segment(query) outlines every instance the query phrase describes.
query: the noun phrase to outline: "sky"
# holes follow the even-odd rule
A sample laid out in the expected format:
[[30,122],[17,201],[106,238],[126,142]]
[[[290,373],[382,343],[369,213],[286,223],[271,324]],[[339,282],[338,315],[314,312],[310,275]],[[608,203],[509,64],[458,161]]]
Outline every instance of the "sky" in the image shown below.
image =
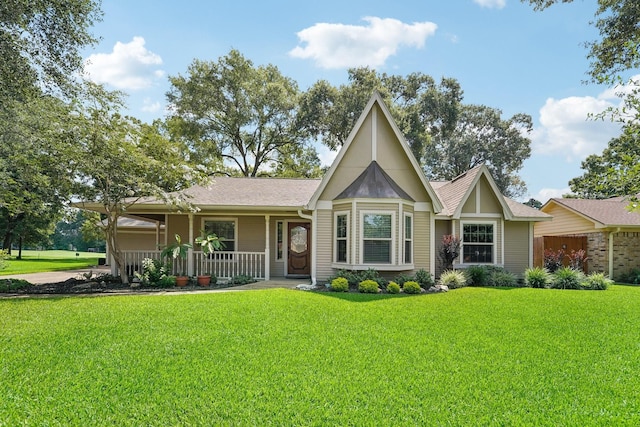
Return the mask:
[[[584,42],[598,40],[598,31],[591,25],[597,5],[596,0],[586,0],[557,5],[538,13],[529,5],[516,0],[475,0],[317,1],[283,0],[255,1],[185,0],[181,2],[160,0],[102,0],[103,20],[92,28],[100,43],[83,52],[88,78],[127,93],[128,113],[146,122],[165,117],[169,76],[186,75],[189,66],[195,59],[214,62],[235,48],[256,66],[275,64],[282,74],[296,81],[303,91],[322,78],[335,86],[347,83],[347,68],[367,65],[382,73],[404,76],[414,72],[422,72],[438,80],[445,77],[458,79],[464,93],[463,103],[484,105],[502,110],[504,120],[521,112],[532,116],[535,130],[530,134],[532,153],[520,173],[529,190],[522,200],[533,198],[543,202],[570,192],[568,181],[583,174],[580,162],[591,154],[600,154],[610,139],[620,134],[619,125],[606,120],[594,120],[589,117],[621,102],[611,88],[586,83],[589,63]],[[329,165],[336,154],[323,146],[317,146],[321,161]]]

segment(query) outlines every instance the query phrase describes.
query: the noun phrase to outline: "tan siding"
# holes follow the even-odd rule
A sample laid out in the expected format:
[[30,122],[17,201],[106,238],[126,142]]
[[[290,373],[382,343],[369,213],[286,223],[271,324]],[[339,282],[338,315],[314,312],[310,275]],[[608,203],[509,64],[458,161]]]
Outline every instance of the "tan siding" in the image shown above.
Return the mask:
[[[118,230],[118,242],[121,250],[156,250],[159,248],[156,244],[156,235],[155,231],[146,230],[142,231],[124,231]],[[161,231],[159,245],[164,246],[164,233]]]
[[475,187],[471,192],[469,196],[463,206],[461,212],[464,213],[477,213],[476,200],[477,194],[477,190]]
[[529,222],[505,222],[505,236],[504,240],[505,248],[505,254],[504,267],[513,274],[521,275],[529,265],[530,251],[533,249],[530,247]]
[[349,203],[344,203],[334,204],[333,206],[333,210],[334,212],[343,211],[350,211],[352,206],[351,202],[347,202]]
[[[174,242],[174,238],[175,234],[179,234],[183,241],[188,241],[189,233],[189,224],[188,215],[184,215],[172,214],[173,215],[168,215],[167,222],[168,243],[170,244]],[[200,235],[196,234],[193,235]]]
[[238,241],[237,246],[239,251],[256,252],[263,252],[265,249],[265,218],[262,216],[240,216],[237,223],[238,231],[237,229]]
[[493,190],[489,184],[485,176],[482,176],[478,183],[480,190],[480,213],[502,213],[502,207],[495,194]]
[[428,212],[414,212],[414,233],[413,237],[414,255],[414,266],[416,270],[420,269],[424,269],[427,271],[431,271],[430,258],[430,239],[431,235],[430,224],[430,218],[431,214]]
[[317,232],[316,241],[316,278],[320,284],[321,283],[328,278],[333,275],[333,271],[331,267],[333,247],[332,234],[333,212],[330,210],[317,210],[317,224],[316,228]]
[[553,220],[549,221],[539,222],[535,224],[534,229],[535,236],[551,236],[587,233],[596,232],[593,222],[588,220],[583,217],[572,212],[561,206],[553,204],[543,211],[553,216]]

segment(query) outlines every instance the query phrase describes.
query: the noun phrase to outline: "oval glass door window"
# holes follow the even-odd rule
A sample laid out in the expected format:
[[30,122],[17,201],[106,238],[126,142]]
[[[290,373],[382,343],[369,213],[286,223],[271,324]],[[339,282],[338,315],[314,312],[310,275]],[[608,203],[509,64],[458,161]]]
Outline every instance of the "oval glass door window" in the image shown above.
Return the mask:
[[307,229],[301,226],[297,226],[291,229],[290,240],[290,251],[297,253],[304,253],[307,249]]

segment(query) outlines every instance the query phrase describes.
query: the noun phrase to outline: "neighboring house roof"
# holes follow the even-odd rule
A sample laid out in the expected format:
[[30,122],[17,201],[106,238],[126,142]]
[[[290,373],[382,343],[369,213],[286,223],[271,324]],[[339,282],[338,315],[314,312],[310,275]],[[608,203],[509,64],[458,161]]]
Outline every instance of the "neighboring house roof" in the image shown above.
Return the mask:
[[616,197],[608,199],[586,199],[554,198],[550,199],[540,210],[544,211],[549,208],[553,203],[564,207],[594,222],[597,227],[640,227],[640,213],[636,212],[630,212],[627,208],[629,204],[629,200],[624,197]]
[[377,103],[384,116],[390,125],[394,133],[417,175],[432,201],[434,211],[438,213],[442,210],[442,206],[438,198],[426,178],[419,164],[412,153],[410,148],[404,136],[397,126],[391,114],[378,91],[375,91],[357,121],[328,171],[324,176],[319,186],[311,198],[308,205],[309,209],[315,209],[317,203],[323,191],[331,179],[335,171],[338,167],[343,157],[369,114]]
[[372,161],[370,164],[353,183],[335,198],[335,200],[358,198],[371,198],[402,199],[410,201],[414,201],[378,164],[376,161]]

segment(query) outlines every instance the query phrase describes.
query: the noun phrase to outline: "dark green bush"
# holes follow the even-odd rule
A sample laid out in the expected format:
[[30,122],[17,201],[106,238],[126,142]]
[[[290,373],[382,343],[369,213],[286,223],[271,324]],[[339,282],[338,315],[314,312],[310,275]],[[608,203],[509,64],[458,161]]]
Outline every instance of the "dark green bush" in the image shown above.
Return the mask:
[[562,267],[553,273],[553,278],[552,282],[551,287],[557,289],[581,289],[581,284],[584,278],[584,275],[581,271],[575,270],[569,267]]
[[405,282],[414,280],[414,278],[412,276],[402,273],[398,275],[397,275],[394,280],[397,283],[401,286],[403,286]]
[[403,292],[409,294],[417,294],[422,292],[420,285],[415,281],[406,281],[403,285]]
[[441,274],[439,284],[444,285],[451,289],[454,289],[466,286],[467,280],[466,276],[463,271],[457,270],[447,270]]
[[372,280],[368,279],[370,280],[365,280],[361,282],[358,284],[358,288],[359,292],[364,293],[378,293],[379,291],[378,283],[376,281]]
[[474,265],[468,267],[465,272],[468,279],[468,286],[486,286],[489,284],[490,274],[489,270],[484,266]]
[[622,283],[635,284],[640,284],[640,268],[633,268],[628,272],[619,276],[616,280]]
[[349,287],[349,284],[347,279],[343,277],[336,277],[338,278],[334,278],[331,282],[331,290],[337,292],[344,292],[348,291]]
[[517,276],[512,273],[505,271],[496,271],[491,274],[491,280],[492,286],[501,287],[518,287],[518,281]]
[[31,286],[31,283],[25,280],[19,279],[0,279],[0,292],[11,292],[23,289]]
[[254,283],[256,280],[252,277],[248,275],[236,275],[229,280],[228,284],[231,285],[243,285],[251,283]]
[[157,280],[154,285],[160,288],[165,288],[172,287],[176,285],[176,276],[168,275],[170,276],[164,276]]
[[400,293],[401,288],[400,287],[396,282],[391,281],[387,286],[387,292],[391,294],[396,294]]
[[525,286],[536,288],[545,288],[549,286],[552,279],[550,273],[544,268],[540,267],[528,268],[530,269],[525,270],[524,276],[524,280]]
[[433,277],[430,273],[423,269],[419,269],[416,273],[415,276],[415,280],[422,288],[427,289],[435,284]]

